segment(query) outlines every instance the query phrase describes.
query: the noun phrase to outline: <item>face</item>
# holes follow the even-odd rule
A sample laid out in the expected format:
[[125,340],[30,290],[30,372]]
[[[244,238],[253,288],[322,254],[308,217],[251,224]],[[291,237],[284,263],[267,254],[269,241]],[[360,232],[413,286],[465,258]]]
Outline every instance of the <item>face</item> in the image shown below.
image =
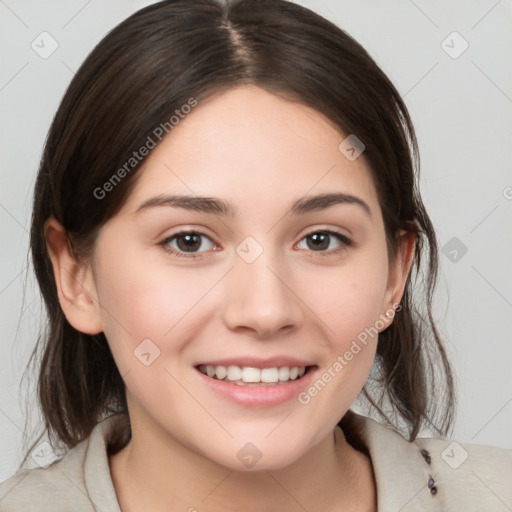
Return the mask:
[[[346,137],[316,111],[250,85],[217,95],[195,107],[150,154],[125,205],[100,231],[93,256],[92,271],[100,321],[125,384],[133,429],[161,440],[172,440],[216,462],[238,470],[249,469],[243,456],[261,454],[257,469],[283,467],[295,461],[327,436],[351,405],[363,386],[375,355],[377,336],[391,321],[382,316],[396,300],[391,289],[384,226],[374,184],[362,156],[351,162],[337,148]],[[308,205],[305,200],[322,194],[341,194],[354,197],[347,201]],[[202,196],[228,203],[231,211],[213,208],[213,201],[196,205]],[[192,196],[192,200],[173,203],[170,196]],[[291,207],[301,199],[303,208]]]

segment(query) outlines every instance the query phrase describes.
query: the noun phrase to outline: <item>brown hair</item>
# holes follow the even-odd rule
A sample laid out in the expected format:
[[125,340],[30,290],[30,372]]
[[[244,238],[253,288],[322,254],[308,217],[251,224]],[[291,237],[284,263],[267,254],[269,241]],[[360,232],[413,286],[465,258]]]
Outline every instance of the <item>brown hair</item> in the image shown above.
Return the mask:
[[[365,145],[364,155],[376,187],[384,221],[389,254],[395,256],[399,229],[417,232],[412,271],[408,277],[399,313],[379,338],[374,368],[361,393],[389,424],[398,428],[398,422],[387,417],[382,404],[385,397],[400,421],[405,421],[410,441],[415,439],[424,424],[446,436],[454,419],[455,391],[449,363],[431,312],[432,298],[437,279],[438,251],[435,233],[419,194],[419,154],[414,130],[406,106],[394,86],[365,50],[343,30],[308,9],[284,0],[167,0],[141,9],[110,31],[85,60],[71,82],[56,113],[45,144],[35,188],[30,242],[33,264],[48,315],[48,324],[31,356],[27,370],[38,349],[42,352],[38,374],[38,395],[45,425],[39,440],[46,431],[53,446],[56,441],[69,450],[87,437],[98,422],[111,415],[127,413],[124,384],[103,333],[92,336],[77,331],[68,323],[60,307],[44,234],[44,222],[53,215],[68,233],[70,245],[78,259],[89,257],[99,229],[122,205],[135,182],[140,162],[101,199],[93,192],[104,185],[160,125],[191,99],[201,100],[213,94],[241,85],[255,84],[271,92],[312,107],[330,119],[344,134],[355,134]],[[111,454],[121,449],[129,438],[129,424],[111,446]],[[415,291],[422,301],[413,300],[413,274]]]

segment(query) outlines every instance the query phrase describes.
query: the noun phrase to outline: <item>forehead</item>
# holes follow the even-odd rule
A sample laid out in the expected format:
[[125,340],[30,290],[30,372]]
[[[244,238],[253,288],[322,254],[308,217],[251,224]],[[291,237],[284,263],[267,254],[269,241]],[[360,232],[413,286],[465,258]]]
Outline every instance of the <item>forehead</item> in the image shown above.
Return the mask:
[[179,120],[156,148],[152,150],[139,171],[140,176],[125,206],[131,210],[149,197],[164,193],[226,197],[246,211],[248,205],[268,207],[290,202],[290,198],[334,192],[341,192],[358,196],[375,208],[377,201],[375,188],[363,156],[351,162],[338,148],[347,135],[342,133],[320,113],[302,104],[292,102],[255,86],[244,86],[217,94],[200,103]]

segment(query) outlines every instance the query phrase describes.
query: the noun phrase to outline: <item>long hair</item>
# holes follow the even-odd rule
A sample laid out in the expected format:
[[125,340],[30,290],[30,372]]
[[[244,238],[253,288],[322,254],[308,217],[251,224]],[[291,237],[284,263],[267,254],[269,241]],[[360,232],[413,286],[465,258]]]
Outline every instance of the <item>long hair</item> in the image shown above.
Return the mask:
[[[454,413],[454,385],[450,365],[432,315],[431,304],[438,272],[438,248],[434,229],[419,194],[419,157],[416,137],[408,111],[397,90],[364,48],[343,30],[308,9],[284,0],[166,0],[139,10],[108,33],[86,58],[71,82],[53,119],[45,145],[35,186],[30,241],[32,261],[47,313],[46,325],[28,362],[38,364],[38,396],[44,420],[44,429],[56,451],[58,445],[68,450],[87,438],[97,423],[108,416],[127,413],[125,387],[103,333],[92,336],[77,331],[69,324],[59,304],[53,272],[44,237],[44,222],[52,216],[65,228],[74,256],[85,259],[90,255],[99,229],[123,204],[135,182],[144,159],[132,167],[104,198],[98,192],[132,155],[192,97],[199,103],[211,95],[237,86],[253,84],[275,94],[312,107],[332,121],[343,133],[354,134],[365,143],[365,154],[383,215],[388,252],[392,258],[397,252],[397,233],[401,230],[414,231],[417,237],[412,269],[408,277],[399,312],[386,330],[380,334],[371,378],[361,392],[391,426],[404,421],[411,442],[425,425],[445,435],[451,427]],[[119,451],[129,439],[129,424],[110,445],[111,453]],[[387,400],[397,418],[389,418],[382,404]]]

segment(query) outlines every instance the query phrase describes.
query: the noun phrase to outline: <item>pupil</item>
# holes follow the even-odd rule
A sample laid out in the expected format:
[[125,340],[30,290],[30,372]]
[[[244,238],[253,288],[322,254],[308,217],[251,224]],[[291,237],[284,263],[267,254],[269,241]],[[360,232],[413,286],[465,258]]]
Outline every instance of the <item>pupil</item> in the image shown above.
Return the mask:
[[[181,250],[189,252],[193,252],[194,249],[198,249],[201,244],[199,235],[195,234],[188,234],[182,235],[177,239],[178,246]],[[180,244],[180,240],[185,240],[188,242],[185,244]],[[192,244],[188,243],[192,241]]]
[[[328,235],[324,233],[317,233],[309,236],[312,238],[310,239],[314,241],[313,248],[319,248],[324,249],[328,248],[329,243],[328,242]],[[319,238],[322,237],[322,239]]]

